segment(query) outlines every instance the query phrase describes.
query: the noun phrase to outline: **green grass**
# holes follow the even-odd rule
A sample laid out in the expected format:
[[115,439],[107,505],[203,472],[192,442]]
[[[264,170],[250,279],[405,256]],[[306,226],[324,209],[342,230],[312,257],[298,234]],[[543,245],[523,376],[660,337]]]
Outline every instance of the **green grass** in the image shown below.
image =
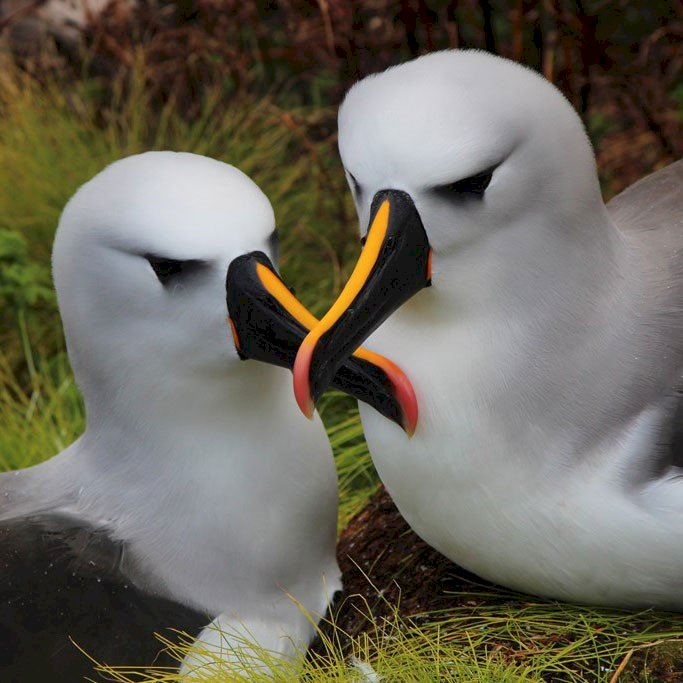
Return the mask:
[[[146,100],[141,76],[104,113],[93,104],[98,83],[53,83],[41,88],[14,70],[0,65],[0,228],[20,237],[27,249],[18,266],[37,281],[49,276],[50,246],[61,208],[77,187],[113,159],[147,149],[172,149],[198,152],[233,163],[252,176],[272,199],[283,236],[283,272],[304,302],[320,315],[342,283],[345,266],[356,251],[352,210],[331,137],[313,137],[308,131],[332,116],[332,111],[283,111],[274,100],[223,99],[213,91],[205,94],[199,117],[189,123],[176,116],[172,103],[156,113]],[[472,584],[465,593],[452,597],[459,607],[440,613],[403,618],[394,604],[389,618],[375,621],[367,608],[367,630],[349,635],[334,629],[325,638],[324,655],[275,668],[276,681],[360,681],[356,662],[370,663],[385,681],[639,681],[676,680],[672,671],[681,671],[683,624],[680,617],[658,613],[635,614],[552,603]],[[65,356],[57,310],[48,296],[31,302],[18,291],[4,291],[0,275],[0,385],[0,468],[7,470],[31,465],[67,446],[84,428],[83,405]],[[378,485],[352,400],[328,394],[321,407],[334,450],[340,478],[340,530],[363,505]],[[107,670],[118,681],[175,681],[169,672]],[[235,672],[225,671],[214,679],[220,683],[236,679]],[[252,669],[250,679],[261,680],[265,677]],[[180,659],[183,651],[169,642]]]
[[[218,670],[210,680],[216,683],[239,680],[241,675],[255,681],[309,681],[313,683],[374,680],[359,678],[359,669],[368,669],[384,681],[467,681],[489,683],[528,681],[611,682],[680,681],[683,644],[680,626],[673,628],[671,615],[644,612],[639,614],[532,601],[501,609],[501,592],[490,593],[474,586],[465,596],[477,602],[477,608],[402,619],[397,605],[390,616],[380,621],[373,620],[368,608],[367,630],[350,638],[337,627],[325,636],[321,653],[308,657],[303,653],[293,662],[280,662],[267,651],[256,649],[252,659],[243,658],[239,675],[207,654],[207,661],[214,662]],[[123,683],[140,681],[172,683],[181,679],[169,670],[122,668],[101,665],[98,670]],[[189,638],[159,639],[180,662],[185,654]]]
[[[354,251],[352,209],[331,136],[315,139],[307,132],[333,115],[332,110],[284,111],[268,98],[256,100],[243,96],[232,96],[228,105],[215,90],[204,93],[198,116],[189,123],[176,115],[173,101],[151,116],[152,107],[145,95],[142,64],[132,84],[104,111],[95,106],[92,94],[99,87],[93,82],[68,83],[54,82],[42,87],[0,57],[0,230],[18,234],[25,244],[29,266],[47,272],[54,233],[62,207],[77,188],[109,163],[121,157],[150,149],[170,149],[205,154],[235,165],[256,180],[272,201],[281,235],[281,270],[314,313],[323,314],[343,280],[342,261]],[[42,304],[35,315],[33,310],[23,311],[28,318],[31,347],[50,356],[60,349],[61,331],[56,308]],[[11,363],[21,362],[26,344],[16,332],[17,311],[2,296],[2,276],[0,272],[0,345]],[[0,267],[2,263],[2,243],[0,239]]]

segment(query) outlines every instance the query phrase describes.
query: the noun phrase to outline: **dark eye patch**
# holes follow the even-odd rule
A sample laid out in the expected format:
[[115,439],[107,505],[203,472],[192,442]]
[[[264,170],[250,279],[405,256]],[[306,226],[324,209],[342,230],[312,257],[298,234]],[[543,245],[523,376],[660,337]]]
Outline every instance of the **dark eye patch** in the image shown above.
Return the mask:
[[353,192],[357,200],[359,200],[361,196],[362,192],[361,186],[356,179],[351,173],[347,171],[349,177],[351,181]]
[[474,175],[445,185],[435,187],[433,191],[445,196],[467,198],[465,197],[482,198],[492,179],[496,167],[493,167]]
[[156,255],[148,254],[144,256],[154,271],[160,282],[165,286],[179,278],[200,272],[208,267],[208,263],[206,261],[194,259],[184,260],[179,260],[161,257]]
[[269,236],[267,241],[271,257],[271,260],[275,263],[277,263],[279,256],[279,238],[278,231],[275,229]]

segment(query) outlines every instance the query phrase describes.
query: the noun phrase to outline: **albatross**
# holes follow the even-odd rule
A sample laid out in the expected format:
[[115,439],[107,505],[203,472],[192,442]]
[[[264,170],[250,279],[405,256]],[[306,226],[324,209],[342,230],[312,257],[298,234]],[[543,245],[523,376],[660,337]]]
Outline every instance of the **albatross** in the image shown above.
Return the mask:
[[478,51],[436,52],[362,80],[348,92],[339,112],[339,150],[356,205],[365,245],[353,274],[337,302],[308,335],[298,353],[293,377],[300,408],[308,414],[341,359],[367,338],[378,352],[390,355],[410,376],[420,408],[413,438],[369,408],[360,406],[363,426],[376,468],[405,519],[424,540],[461,566],[495,583],[545,597],[607,606],[683,610],[683,162],[674,163],[635,184],[604,206],[593,151],[579,117],[555,86],[522,65]]
[[[316,623],[341,583],[335,555],[337,495],[336,475],[330,446],[320,419],[307,423],[291,400],[289,371],[271,365],[241,361],[254,358],[290,368],[303,335],[317,322],[283,285],[273,264],[277,240],[273,210],[263,192],[237,168],[192,153],[152,152],[116,161],[78,190],[61,215],[53,251],[54,279],[71,363],[86,404],[87,431],[64,451],[37,466],[0,475],[0,674],[3,683],[92,678],[93,664],[80,650],[105,665],[179,667],[154,636],[182,630],[201,645],[183,661],[182,672],[196,671],[210,662],[244,660],[247,642],[286,658],[309,643]],[[372,352],[362,350],[342,365],[333,383],[401,423],[401,408],[394,398],[393,382],[405,382],[398,367]],[[203,659],[201,647],[214,650]]]

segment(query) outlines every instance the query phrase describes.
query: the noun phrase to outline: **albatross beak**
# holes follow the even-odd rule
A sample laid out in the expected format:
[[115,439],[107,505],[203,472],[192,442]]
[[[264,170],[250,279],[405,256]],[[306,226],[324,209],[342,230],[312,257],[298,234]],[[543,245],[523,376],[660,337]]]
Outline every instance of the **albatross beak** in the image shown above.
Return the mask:
[[[383,190],[374,195],[370,223],[362,253],[348,282],[337,300],[318,324],[310,331],[301,345],[294,364],[294,390],[297,402],[304,413],[310,417],[315,403],[334,377],[340,364],[394,311],[417,292],[431,283],[431,249],[419,214],[410,196],[405,192],[394,190]],[[414,394],[410,400],[406,396],[407,433],[412,434],[417,422],[417,405]]]
[[[292,369],[299,346],[308,332],[318,324],[318,320],[299,302],[282,281],[267,256],[261,252],[253,252],[234,259],[229,266],[226,282],[226,293],[230,324],[235,345],[242,359],[253,359]],[[414,428],[411,411],[416,402],[411,383],[398,366],[384,357],[364,349],[359,349],[349,358],[342,359],[330,382],[333,387],[367,403],[409,432]]]

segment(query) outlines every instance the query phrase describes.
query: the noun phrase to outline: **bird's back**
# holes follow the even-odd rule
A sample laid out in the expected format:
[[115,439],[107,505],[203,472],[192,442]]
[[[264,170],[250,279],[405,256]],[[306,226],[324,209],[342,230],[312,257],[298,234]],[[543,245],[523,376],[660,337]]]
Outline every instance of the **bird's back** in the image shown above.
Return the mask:
[[667,284],[679,287],[679,296],[683,296],[683,203],[683,159],[642,179],[619,194],[607,206],[610,217],[622,233],[630,241],[634,241],[638,248],[649,258],[658,258],[657,262],[652,264],[662,280],[670,273],[671,278]]
[[98,680],[93,671],[94,665],[80,649],[101,663],[112,665],[178,667],[179,663],[166,653],[155,632],[174,638],[170,629],[177,629],[195,637],[211,618],[187,606],[150,594],[133,583],[125,569],[126,545],[112,538],[108,533],[67,515],[51,513],[0,522],[0,679],[5,683],[27,683],[31,681],[65,681]]
[[620,194],[608,204],[609,215],[629,244],[636,259],[638,277],[643,281],[642,294],[636,301],[637,310],[634,331],[642,341],[643,354],[652,366],[652,374],[664,371],[661,409],[663,413],[656,441],[657,452],[651,460],[653,468],[650,474],[667,474],[671,466],[683,467],[683,159],[644,178]]

